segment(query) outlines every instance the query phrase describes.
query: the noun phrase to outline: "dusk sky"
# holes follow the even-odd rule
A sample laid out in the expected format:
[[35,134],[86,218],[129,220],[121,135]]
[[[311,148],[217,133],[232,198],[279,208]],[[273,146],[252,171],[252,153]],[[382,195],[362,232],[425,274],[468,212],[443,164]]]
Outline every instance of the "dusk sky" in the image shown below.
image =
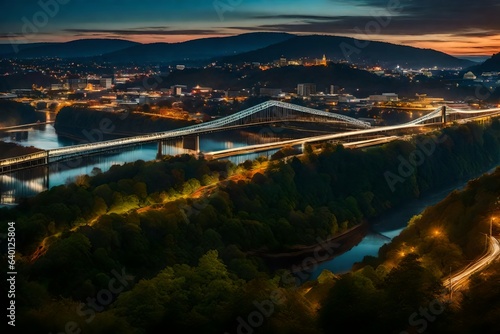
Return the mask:
[[[500,0],[483,0],[479,1],[461,0],[395,0],[228,0],[139,0],[0,0],[2,5],[0,13],[0,40],[4,43],[13,42],[33,42],[66,41],[83,38],[122,38],[146,43],[153,42],[176,42],[203,37],[232,35],[256,31],[276,31],[300,34],[326,34],[348,36],[435,49],[455,55],[491,55],[500,51]],[[52,12],[53,5],[44,11],[40,3],[53,3],[57,1],[59,9]],[[37,29],[38,33],[33,33],[32,27]]]

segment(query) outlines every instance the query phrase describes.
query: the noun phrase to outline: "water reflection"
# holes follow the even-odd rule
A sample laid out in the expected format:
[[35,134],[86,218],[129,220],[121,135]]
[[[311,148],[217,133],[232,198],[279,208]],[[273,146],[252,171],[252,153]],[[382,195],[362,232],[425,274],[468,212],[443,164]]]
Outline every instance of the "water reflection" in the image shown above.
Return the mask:
[[[44,190],[74,181],[80,175],[90,175],[95,168],[105,171],[109,170],[113,165],[118,165],[139,160],[149,161],[157,158],[158,148],[157,144],[148,144],[104,155],[99,155],[58,163],[54,163],[49,166],[20,171],[0,177],[0,205],[8,205],[16,203],[22,198],[31,197]],[[204,135],[200,137],[200,151],[205,152],[210,152],[278,141],[292,138],[291,134],[277,133],[270,131],[265,132],[256,128],[254,132],[246,131],[232,131]],[[78,141],[58,137],[52,125],[42,125],[28,131],[23,131],[21,135],[4,134],[0,139],[7,142],[14,142],[23,146],[32,146],[46,150],[78,144]],[[162,155],[175,155],[194,152],[192,150],[184,149],[181,141],[169,141],[162,148]],[[249,154],[244,154],[227,158],[234,163],[238,164],[264,156],[268,158],[278,150],[274,149],[269,151]]]
[[47,189],[48,183],[48,179],[45,166],[37,170],[32,170],[29,175],[22,173],[14,173],[10,175],[0,175],[0,203],[6,205],[11,205],[16,203],[23,197],[31,197]]
[[386,214],[381,218],[372,223],[372,231],[367,234],[361,242],[348,251],[328,261],[318,264],[317,268],[311,275],[310,279],[316,279],[321,273],[325,269],[337,274],[345,273],[351,270],[354,263],[362,261],[365,256],[377,256],[380,248],[385,244],[389,243],[395,237],[399,235],[413,216],[421,213],[426,207],[434,205],[443,200],[451,192],[462,188],[467,184],[467,179],[451,186],[436,192],[427,195],[423,198],[409,202],[401,207]]
[[48,150],[68,146],[75,145],[80,142],[66,138],[61,138],[57,136],[55,128],[50,124],[48,125],[40,125],[33,128],[28,131],[25,129],[21,131],[14,131],[7,133],[0,132],[0,141],[8,142],[12,142],[22,146],[28,147],[32,146],[38,148]]

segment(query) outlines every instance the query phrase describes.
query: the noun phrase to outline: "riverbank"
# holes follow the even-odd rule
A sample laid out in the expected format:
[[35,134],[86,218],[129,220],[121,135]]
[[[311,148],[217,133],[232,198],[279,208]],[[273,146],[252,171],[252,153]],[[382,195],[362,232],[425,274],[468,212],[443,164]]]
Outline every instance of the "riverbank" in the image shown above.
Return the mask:
[[26,147],[18,145],[14,143],[8,143],[1,141],[0,142],[0,159],[6,159],[15,157],[29,154],[43,151],[43,150],[36,148],[32,146],[30,147]]
[[[359,243],[367,234],[369,230],[369,224],[366,221],[353,227],[341,233],[323,240],[316,244],[310,245],[298,245],[285,252],[275,253],[255,251],[256,252],[248,252],[248,255],[253,255],[261,257],[272,270],[295,266],[306,258],[310,257],[312,262],[316,263],[328,261],[346,252]],[[329,255],[327,258],[318,259],[318,252],[324,255],[326,251]]]
[[[311,273],[310,279],[316,279],[323,270],[329,270],[336,274],[340,274],[358,269],[365,256],[376,257],[381,247],[389,242],[403,231],[413,216],[420,214],[428,207],[435,205],[447,198],[450,193],[463,188],[470,182],[479,178],[484,175],[493,173],[497,166],[476,174],[472,175],[448,186],[421,194],[420,198],[411,201],[399,207],[391,209],[380,216],[363,224],[357,225],[341,234],[334,236],[316,244],[305,246],[296,246],[286,252],[275,253],[255,252],[248,255],[255,255],[261,257],[272,270],[295,268],[298,271],[309,272],[311,268],[305,268],[302,264],[307,257],[307,266],[314,264],[315,268]],[[333,251],[327,258],[315,256],[315,252],[319,250],[321,255],[325,254],[322,250],[326,245]]]
[[126,136],[131,136],[173,130],[195,124],[194,121],[163,117],[139,114],[130,112],[119,113],[98,111],[81,107],[65,107],[57,115],[54,126],[58,135],[68,138],[90,142],[94,142]]
[[0,100],[0,128],[15,126],[24,124],[28,124],[35,123],[38,121],[42,122],[46,120],[41,115],[36,113],[35,109],[29,105],[7,100]]

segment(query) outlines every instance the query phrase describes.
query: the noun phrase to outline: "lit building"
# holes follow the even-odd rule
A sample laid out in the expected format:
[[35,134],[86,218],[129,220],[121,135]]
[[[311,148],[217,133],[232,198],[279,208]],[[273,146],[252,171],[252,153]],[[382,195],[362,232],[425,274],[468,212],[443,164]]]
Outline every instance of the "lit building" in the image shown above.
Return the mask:
[[346,103],[359,102],[359,99],[358,99],[352,95],[349,94],[339,95],[339,102],[342,103]]
[[326,55],[323,55],[323,57],[319,65],[326,66],[327,66],[327,60]]
[[369,96],[369,100],[372,101],[377,102],[381,102],[398,101],[399,99],[397,94],[393,93],[384,93],[381,95],[373,95]]
[[297,88],[297,92],[298,96],[307,97],[311,95],[312,94],[316,94],[316,85],[312,83],[304,83],[302,84],[298,84]]
[[286,59],[283,55],[279,60],[279,66],[282,67],[286,67],[288,65],[287,58]]
[[51,84],[51,90],[63,90],[64,88],[63,84]]
[[83,79],[76,77],[72,78],[68,78],[66,82],[70,90],[78,90],[85,89],[87,86],[87,79]]
[[299,66],[303,65],[303,61],[299,59],[300,60],[289,60],[288,63],[289,66]]
[[183,93],[187,88],[187,86],[185,85],[173,85],[175,86],[171,86],[172,94],[174,96],[179,96],[183,95]]
[[470,72],[465,73],[463,77],[464,80],[475,80],[477,78],[473,72],[469,71]]
[[109,89],[112,88],[112,78],[101,78],[100,81],[100,86],[105,89]]
[[281,94],[282,94],[282,89],[274,88],[260,88],[260,96],[264,96],[277,97]]
[[192,89],[192,94],[204,95],[211,94],[213,90],[213,89],[209,87],[202,87],[198,85]]
[[228,99],[235,99],[244,98],[242,99],[249,97],[249,95],[250,95],[248,90],[227,90],[225,93],[225,97]]

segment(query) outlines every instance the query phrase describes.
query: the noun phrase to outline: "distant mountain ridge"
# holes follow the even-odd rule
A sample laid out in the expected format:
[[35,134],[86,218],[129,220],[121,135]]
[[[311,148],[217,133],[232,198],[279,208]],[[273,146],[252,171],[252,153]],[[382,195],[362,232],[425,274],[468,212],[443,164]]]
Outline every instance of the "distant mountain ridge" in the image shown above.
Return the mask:
[[[476,65],[471,60],[459,59],[444,53],[429,49],[423,49],[381,42],[356,40],[352,38],[326,35],[313,35],[299,36],[286,33],[264,32],[256,32],[233,36],[204,38],[177,43],[160,43],[144,44],[118,39],[85,39],[62,43],[45,43],[10,45],[0,45],[1,57],[26,58],[59,57],[64,58],[88,58],[115,63],[161,63],[199,65],[205,65],[214,61],[233,63],[256,62],[271,62],[283,56],[289,59],[308,58],[321,58],[324,54],[333,61],[347,60],[354,64],[379,65],[390,68],[398,65],[405,68],[434,67],[464,68]],[[19,53],[12,52],[14,47],[19,47]]]
[[413,47],[373,41],[364,41],[346,37],[323,35],[310,35],[306,36],[299,36],[264,48],[233,56],[221,58],[221,62],[233,63],[254,62],[270,62],[278,59],[282,56],[295,59],[303,57],[320,58],[324,54],[329,58],[335,60],[348,60],[353,63],[371,65],[381,65],[389,67],[399,66],[404,67],[424,67],[431,68],[435,66],[442,67],[467,67],[473,65],[472,61],[457,58],[441,52],[429,49],[421,49]]
[[102,56],[106,61],[117,62],[161,62],[205,60],[217,57],[232,55],[250,51],[278,43],[295,37],[295,35],[284,33],[249,33],[235,36],[206,38],[177,43],[164,43],[142,44],[126,49],[121,50]]
[[32,48],[47,46],[53,46],[59,44],[57,43],[10,43],[8,44],[0,44],[0,55],[4,56],[5,55],[9,55],[9,56],[20,51]]
[[72,58],[100,57],[104,60],[114,62],[167,62],[189,60],[202,60],[245,52],[265,47],[295,37],[295,35],[284,33],[272,33],[258,32],[225,37],[204,38],[177,43],[158,43],[144,44],[118,39],[84,39],[61,43],[45,43],[23,44],[0,44],[0,56],[12,58],[38,58],[49,57]]
[[480,75],[485,72],[500,72],[500,52],[488,59],[483,63],[479,65],[471,67],[471,68],[467,69],[471,71],[476,75]]
[[30,44],[23,45],[19,48],[19,52],[14,52],[4,55],[4,57],[19,58],[36,58],[51,57],[70,58],[93,57],[128,48],[140,44],[135,42],[118,39],[82,39],[73,41],[61,43],[52,43],[30,46]]

